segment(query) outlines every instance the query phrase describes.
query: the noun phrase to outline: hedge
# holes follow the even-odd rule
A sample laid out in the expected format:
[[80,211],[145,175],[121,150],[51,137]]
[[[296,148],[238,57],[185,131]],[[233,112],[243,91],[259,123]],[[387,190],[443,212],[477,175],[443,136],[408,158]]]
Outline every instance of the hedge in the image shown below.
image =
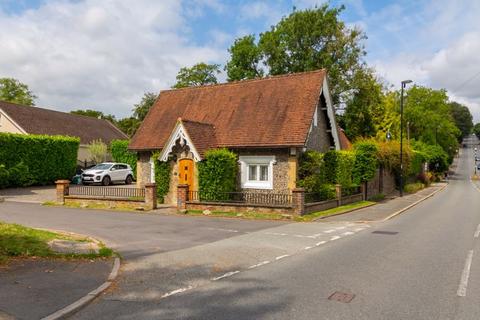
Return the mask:
[[125,163],[130,165],[134,174],[134,177],[136,177],[137,156],[135,152],[128,151],[129,140],[112,140],[110,144],[110,152],[114,161],[117,162]]
[[356,184],[365,183],[372,179],[375,175],[378,163],[377,157],[378,149],[377,144],[369,141],[361,141],[354,144],[355,156],[355,160],[353,170],[353,179]]
[[324,154],[313,150],[309,150],[301,154],[299,161],[299,179],[297,185],[305,189],[309,193],[318,191],[321,187],[322,183],[325,183],[325,179],[324,172],[322,169],[324,162]]
[[226,195],[221,193],[232,192],[236,190],[237,164],[237,158],[234,153],[226,149],[213,149],[205,152],[205,159],[198,163],[199,179],[199,189],[201,192],[201,197],[204,196],[211,200],[220,200]]
[[[0,165],[4,165],[4,169],[0,169],[0,178],[8,175],[8,186],[2,181],[2,187],[15,186],[25,186],[31,184],[43,185],[50,184],[59,179],[70,179],[75,173],[79,143],[79,138],[61,136],[29,135],[6,133],[0,133]],[[7,175],[5,169],[9,171]]]

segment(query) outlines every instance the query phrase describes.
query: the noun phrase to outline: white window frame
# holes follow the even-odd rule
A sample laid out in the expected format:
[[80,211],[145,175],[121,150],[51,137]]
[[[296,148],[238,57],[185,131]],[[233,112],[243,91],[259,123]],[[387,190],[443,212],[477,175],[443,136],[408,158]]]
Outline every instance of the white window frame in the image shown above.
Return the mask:
[[[276,163],[275,156],[240,156],[239,159],[240,165],[241,183],[241,187],[245,189],[266,189],[273,190],[273,165]],[[267,181],[260,181],[260,166],[263,165],[268,166],[268,177]],[[253,165],[257,166],[257,180],[249,180],[249,166]]]

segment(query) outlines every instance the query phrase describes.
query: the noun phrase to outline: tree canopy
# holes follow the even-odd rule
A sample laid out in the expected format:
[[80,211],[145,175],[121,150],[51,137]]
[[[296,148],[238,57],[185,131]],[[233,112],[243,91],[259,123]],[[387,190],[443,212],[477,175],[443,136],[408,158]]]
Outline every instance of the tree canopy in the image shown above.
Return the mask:
[[176,82],[173,88],[181,88],[195,86],[199,86],[213,84],[217,84],[218,82],[216,75],[220,73],[220,66],[217,64],[208,64],[201,62],[189,68],[185,67],[181,68],[176,77]]
[[140,102],[140,103],[134,105],[133,114],[133,116],[137,118],[139,121],[143,121],[150,109],[152,107],[156,100],[158,96],[157,94],[150,92],[145,92],[143,96]]
[[451,109],[451,114],[456,125],[460,130],[462,134],[460,138],[462,138],[468,135],[472,132],[473,126],[473,117],[469,109],[465,106],[456,102],[452,102],[449,104]]
[[30,106],[34,106],[37,96],[34,95],[27,85],[13,78],[0,78],[0,100],[13,103]]

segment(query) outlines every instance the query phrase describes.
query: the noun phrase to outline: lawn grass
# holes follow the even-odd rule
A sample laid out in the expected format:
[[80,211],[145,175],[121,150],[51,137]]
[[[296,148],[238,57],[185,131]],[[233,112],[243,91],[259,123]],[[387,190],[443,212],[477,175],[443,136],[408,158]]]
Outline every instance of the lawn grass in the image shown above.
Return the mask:
[[356,202],[351,204],[345,205],[330,209],[322,211],[314,212],[306,215],[300,216],[295,217],[294,221],[303,222],[309,222],[321,217],[325,217],[339,214],[348,212],[352,210],[367,207],[375,204],[377,202],[369,201],[362,201]]
[[[41,204],[47,206],[62,206],[72,208],[92,209],[105,210],[125,211],[136,212],[144,212],[149,210],[143,209],[145,210],[139,210],[135,207],[126,205],[119,203],[113,206],[107,203],[97,202],[92,202],[84,204],[80,202],[68,202],[62,205],[56,202],[46,201]],[[137,207],[141,207],[139,204]]]
[[0,263],[6,262],[11,257],[52,257],[71,258],[85,258],[108,257],[112,256],[113,252],[112,250],[101,245],[101,247],[98,254],[89,254],[75,255],[71,254],[67,255],[54,253],[49,247],[47,243],[52,240],[56,239],[82,241],[87,241],[87,239],[80,239],[58,233],[42,230],[34,229],[15,224],[9,224],[0,222]]

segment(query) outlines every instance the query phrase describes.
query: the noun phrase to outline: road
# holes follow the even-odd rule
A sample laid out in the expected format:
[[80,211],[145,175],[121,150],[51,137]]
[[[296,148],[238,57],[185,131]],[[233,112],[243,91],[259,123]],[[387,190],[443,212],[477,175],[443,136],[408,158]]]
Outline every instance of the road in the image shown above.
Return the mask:
[[[26,212],[17,204],[3,204],[0,208],[0,220],[14,221],[34,226],[52,227],[100,236],[126,256],[124,267],[115,288],[75,315],[73,319],[480,319],[480,239],[480,191],[470,182],[469,175],[473,169],[473,149],[463,149],[458,162],[456,173],[445,190],[389,221],[364,225],[338,222],[333,223],[287,224],[220,219],[91,212],[80,210],[51,208],[37,215]],[[335,292],[339,292],[340,301],[327,299]]]

